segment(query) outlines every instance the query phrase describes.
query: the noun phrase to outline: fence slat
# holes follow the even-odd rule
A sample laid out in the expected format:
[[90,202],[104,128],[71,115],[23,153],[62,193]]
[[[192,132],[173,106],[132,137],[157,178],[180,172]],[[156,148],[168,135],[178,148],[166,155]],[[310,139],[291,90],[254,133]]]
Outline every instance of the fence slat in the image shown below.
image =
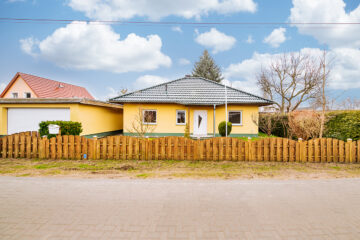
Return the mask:
[[69,136],[65,135],[64,135],[62,139],[63,143],[63,157],[64,159],[68,159],[69,157]]

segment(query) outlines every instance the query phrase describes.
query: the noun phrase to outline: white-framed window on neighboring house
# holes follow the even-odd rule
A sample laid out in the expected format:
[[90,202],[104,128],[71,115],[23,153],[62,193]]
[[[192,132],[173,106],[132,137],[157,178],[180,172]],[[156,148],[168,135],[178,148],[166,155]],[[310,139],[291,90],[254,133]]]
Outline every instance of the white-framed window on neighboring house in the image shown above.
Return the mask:
[[242,125],[242,111],[229,111],[228,114],[228,121],[232,123],[232,125],[238,126]]
[[17,92],[13,92],[12,94],[12,98],[18,98],[18,93]]
[[184,110],[176,110],[176,124],[179,125],[185,125],[186,123],[186,111]]
[[146,124],[156,124],[157,122],[157,110],[143,110],[143,123]]
[[24,94],[24,98],[31,98],[31,93],[29,92],[25,92]]

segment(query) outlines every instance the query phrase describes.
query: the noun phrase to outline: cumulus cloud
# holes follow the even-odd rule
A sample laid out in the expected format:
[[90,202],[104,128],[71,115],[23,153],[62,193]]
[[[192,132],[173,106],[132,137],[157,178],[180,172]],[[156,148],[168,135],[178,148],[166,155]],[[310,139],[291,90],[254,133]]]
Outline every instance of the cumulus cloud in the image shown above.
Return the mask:
[[275,48],[279,47],[280,45],[281,44],[286,41],[286,35],[285,37],[286,29],[281,27],[280,28],[274,29],[271,33],[271,34],[266,37],[263,42],[266,43]]
[[[346,12],[345,8],[346,4],[343,0],[293,0],[293,5],[289,19],[291,23],[308,22],[323,22],[346,23],[360,22],[360,4],[353,11]],[[318,40],[321,44],[328,44],[331,48],[342,47],[360,47],[360,25],[354,24],[348,24],[346,25],[318,26],[314,25],[310,26],[304,25],[295,25],[300,33],[303,34],[312,36]]]
[[113,20],[128,19],[135,17],[145,17],[154,20],[159,20],[162,18],[173,15],[188,19],[193,18],[199,18],[202,16],[206,16],[210,13],[227,14],[242,12],[255,12],[257,8],[257,4],[252,0],[199,0],[195,1],[191,0],[166,0],[148,1],[144,0],[140,1],[126,0],[109,0],[105,1],[101,0],[71,0],[67,3],[72,9],[83,12],[90,18],[95,19]]
[[34,50],[39,43],[39,41],[38,40],[33,38],[34,37],[28,37],[30,38],[22,39],[20,41],[20,45],[22,50],[26,53],[34,57],[38,56]]
[[[358,64],[360,61],[360,50],[349,48],[337,48],[328,52],[328,58],[333,60],[333,68],[329,80],[329,88],[334,89],[340,89],[344,90],[354,88],[360,88],[360,70]],[[281,54],[267,54],[269,53],[261,54],[255,52],[250,59],[246,59],[240,62],[229,65],[224,71],[224,75],[226,79],[232,82],[232,86],[257,94],[262,94],[256,84],[256,76],[260,71],[262,66],[268,66],[271,60],[279,56]],[[305,48],[300,51],[303,53],[308,53],[314,56],[321,56],[323,50],[316,48]]]
[[202,34],[196,33],[197,34],[198,34],[196,38],[195,39],[196,42],[201,45],[210,48],[212,48],[212,52],[215,54],[219,52],[230,50],[234,45],[236,43],[236,39],[233,37],[225,34],[219,31],[215,28],[211,28],[209,32],[201,33]]
[[154,75],[143,75],[136,79],[136,80],[134,83],[134,89],[142,89],[148,87],[149,87],[163,83],[169,81],[169,79],[168,78]]
[[191,63],[188,59],[184,58],[180,58],[179,61],[179,65],[189,65]]
[[182,28],[179,26],[174,26],[170,29],[172,29],[172,31],[176,32],[183,33]]
[[102,25],[74,22],[64,27],[58,29],[51,35],[41,41],[30,38],[20,40],[22,50],[26,53],[50,61],[63,68],[93,70],[101,70],[119,73],[134,71],[137,72],[156,69],[162,66],[169,67],[171,64],[171,59],[161,52],[162,43],[161,38],[157,35],[150,35],[146,37],[141,37],[133,33],[129,34],[125,39],[121,40],[119,35],[108,25]]

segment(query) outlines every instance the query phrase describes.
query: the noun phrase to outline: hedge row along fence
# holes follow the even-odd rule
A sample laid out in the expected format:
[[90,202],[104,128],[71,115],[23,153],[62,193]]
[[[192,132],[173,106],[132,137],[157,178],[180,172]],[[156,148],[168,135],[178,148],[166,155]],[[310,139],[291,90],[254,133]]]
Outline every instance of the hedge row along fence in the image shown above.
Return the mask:
[[0,138],[0,157],[5,158],[28,158],[51,159],[119,159],[142,160],[193,160],[264,161],[295,162],[329,162],[352,163],[360,162],[360,141],[350,141],[345,142],[340,140],[327,138],[304,141],[296,141],[283,138],[267,138],[255,141],[246,141],[234,138],[213,138],[205,140],[193,140],[181,137],[167,137],[152,139],[140,139],[135,137],[123,136],[114,136],[98,139],[88,139],[84,137],[63,135],[48,139],[47,137],[40,138],[36,132],[22,133],[16,134]]

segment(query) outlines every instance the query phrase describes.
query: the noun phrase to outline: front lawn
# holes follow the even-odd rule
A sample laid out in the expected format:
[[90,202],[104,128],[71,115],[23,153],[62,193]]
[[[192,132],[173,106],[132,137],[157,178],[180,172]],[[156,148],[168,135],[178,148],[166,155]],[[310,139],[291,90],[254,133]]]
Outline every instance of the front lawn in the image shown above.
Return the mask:
[[0,159],[0,175],[17,176],[55,176],[59,177],[64,176],[71,177],[92,178],[96,177],[107,178],[194,178],[246,179],[266,179],[270,178],[283,179],[305,179],[328,178],[347,178],[360,177],[360,164],[311,163],[251,162],[234,162],[224,161],[220,162],[208,161],[183,161],[165,160],[149,161],[119,160],[45,160],[23,159]]

